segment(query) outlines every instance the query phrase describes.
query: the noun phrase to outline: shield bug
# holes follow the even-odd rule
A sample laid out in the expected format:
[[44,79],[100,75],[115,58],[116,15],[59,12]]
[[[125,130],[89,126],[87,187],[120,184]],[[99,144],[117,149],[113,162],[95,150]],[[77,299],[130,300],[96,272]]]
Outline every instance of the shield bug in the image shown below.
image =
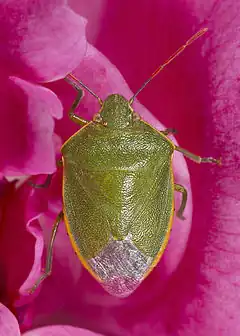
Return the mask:
[[[130,101],[118,94],[109,95],[104,102],[85,85],[71,74],[65,78],[79,93],[69,112],[70,119],[81,126],[80,130],[68,139],[61,148],[63,169],[63,209],[58,216],[54,225],[48,251],[45,271],[37,281],[32,289],[33,292],[39,285],[51,272],[53,245],[59,223],[64,220],[73,248],[84,266],[92,275],[110,294],[120,297],[126,297],[133,292],[152,270],[159,261],[167,245],[172,225],[174,210],[174,191],[180,192],[182,196],[181,205],[177,212],[177,216],[182,219],[187,200],[187,192],[184,186],[175,183],[172,168],[172,159],[174,151],[178,151],[187,157],[198,163],[206,162],[220,164],[219,160],[212,158],[202,158],[174,144],[167,136],[172,130],[158,131],[141,119],[132,108],[132,103],[141,90],[168,64],[189,45],[206,32],[204,28],[193,36],[162,65],[151,76],[133,96]],[[82,97],[82,91],[80,85],[98,99],[101,108],[92,121],[85,120],[74,113]],[[44,185],[33,185],[37,187],[43,187],[50,184],[50,176]]]

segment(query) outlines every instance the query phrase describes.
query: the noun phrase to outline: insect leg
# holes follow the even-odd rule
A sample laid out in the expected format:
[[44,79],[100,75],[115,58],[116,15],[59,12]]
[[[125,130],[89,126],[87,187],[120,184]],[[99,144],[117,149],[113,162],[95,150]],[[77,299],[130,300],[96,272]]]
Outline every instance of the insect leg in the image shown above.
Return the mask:
[[50,186],[53,174],[52,176],[52,174],[48,174],[44,182],[45,183],[39,184],[34,183],[30,180],[29,182],[28,180],[28,184],[32,187],[37,189],[44,188],[48,188]]
[[176,150],[182,153],[187,157],[197,163],[212,163],[220,165],[221,163],[221,159],[217,159],[210,157],[203,157],[205,158],[196,155],[180,147],[176,146],[175,145],[175,150]]
[[182,185],[178,184],[175,183],[174,186],[175,191],[181,192],[182,194],[182,198],[180,207],[177,212],[177,217],[178,217],[183,220],[186,218],[183,215],[184,210],[185,210],[187,199],[187,191]]
[[168,128],[163,131],[160,132],[162,133],[167,136],[167,135],[172,134],[176,134],[177,132],[177,130],[172,128]]
[[56,236],[57,230],[61,221],[63,220],[63,211],[61,211],[58,215],[54,224],[52,230],[50,241],[48,248],[47,254],[46,265],[44,271],[41,275],[37,280],[33,286],[29,291],[32,294],[47,277],[51,275],[52,267],[53,251],[53,247]]
[[[28,184],[34,188],[39,188],[37,189],[44,188],[48,188],[50,185],[52,180],[53,174],[48,174],[44,182],[45,183],[40,184],[36,184],[31,181],[32,180],[28,181]],[[61,167],[62,165],[62,159],[58,159],[56,163],[57,167]]]
[[80,117],[73,112],[77,109],[77,108],[83,96],[83,92],[81,88],[75,83],[71,81],[68,77],[65,77],[66,82],[68,82],[73,88],[77,90],[77,96],[72,105],[68,113],[68,115],[71,120],[79,125],[83,126],[90,122]]

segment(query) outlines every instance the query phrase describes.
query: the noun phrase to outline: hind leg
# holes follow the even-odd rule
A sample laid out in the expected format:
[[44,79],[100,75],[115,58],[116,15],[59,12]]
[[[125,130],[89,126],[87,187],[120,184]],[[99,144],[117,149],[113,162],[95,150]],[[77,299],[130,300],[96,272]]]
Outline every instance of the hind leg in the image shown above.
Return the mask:
[[53,253],[53,249],[54,243],[59,225],[60,223],[63,219],[63,211],[61,211],[58,215],[54,224],[52,230],[50,241],[48,248],[47,254],[46,265],[44,270],[40,277],[37,280],[33,286],[29,291],[32,294],[39,286],[45,279],[51,275],[52,267]]

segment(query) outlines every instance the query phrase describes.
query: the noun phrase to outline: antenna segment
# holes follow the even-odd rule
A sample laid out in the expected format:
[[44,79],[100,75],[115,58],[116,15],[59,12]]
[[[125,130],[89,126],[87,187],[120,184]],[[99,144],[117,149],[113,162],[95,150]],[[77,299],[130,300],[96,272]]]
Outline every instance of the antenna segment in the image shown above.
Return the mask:
[[200,37],[207,32],[208,28],[204,28],[192,36],[189,40],[176,51],[160,66],[154,71],[150,78],[146,80],[142,86],[132,97],[129,101],[130,106],[131,105],[136,97],[146,86],[157,74],[161,71],[171,62],[181,53],[183,52],[185,48],[191,44]]

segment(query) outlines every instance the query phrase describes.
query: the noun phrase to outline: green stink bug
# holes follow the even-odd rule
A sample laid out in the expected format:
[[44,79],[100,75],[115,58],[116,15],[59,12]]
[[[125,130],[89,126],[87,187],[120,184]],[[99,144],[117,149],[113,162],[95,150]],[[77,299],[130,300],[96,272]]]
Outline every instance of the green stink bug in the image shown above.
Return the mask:
[[[33,292],[45,278],[51,274],[53,244],[59,224],[63,219],[73,247],[83,265],[100,283],[110,294],[120,297],[127,297],[138,287],[159,261],[167,245],[172,225],[174,210],[174,190],[182,193],[182,199],[180,207],[177,212],[177,216],[184,220],[183,214],[187,199],[187,190],[182,186],[175,183],[172,168],[172,159],[174,151],[178,151],[197,163],[206,162],[220,164],[219,160],[212,158],[201,158],[175,145],[167,136],[172,130],[158,131],[142,120],[134,111],[131,105],[138,94],[150,81],[155,76],[190,44],[207,31],[203,29],[192,37],[167,60],[164,64],[159,67],[130,100],[118,94],[112,94],[103,102],[99,97],[80,81],[70,74],[65,79],[79,92],[69,112],[70,119],[83,127],[63,144],[61,151],[63,168],[63,209],[58,216],[53,228],[47,258],[45,271],[37,281],[32,289]],[[97,98],[102,107],[92,121],[84,120],[74,113],[82,97],[82,91],[79,84]],[[33,185],[37,188],[49,185],[51,177],[49,175],[44,185]]]

